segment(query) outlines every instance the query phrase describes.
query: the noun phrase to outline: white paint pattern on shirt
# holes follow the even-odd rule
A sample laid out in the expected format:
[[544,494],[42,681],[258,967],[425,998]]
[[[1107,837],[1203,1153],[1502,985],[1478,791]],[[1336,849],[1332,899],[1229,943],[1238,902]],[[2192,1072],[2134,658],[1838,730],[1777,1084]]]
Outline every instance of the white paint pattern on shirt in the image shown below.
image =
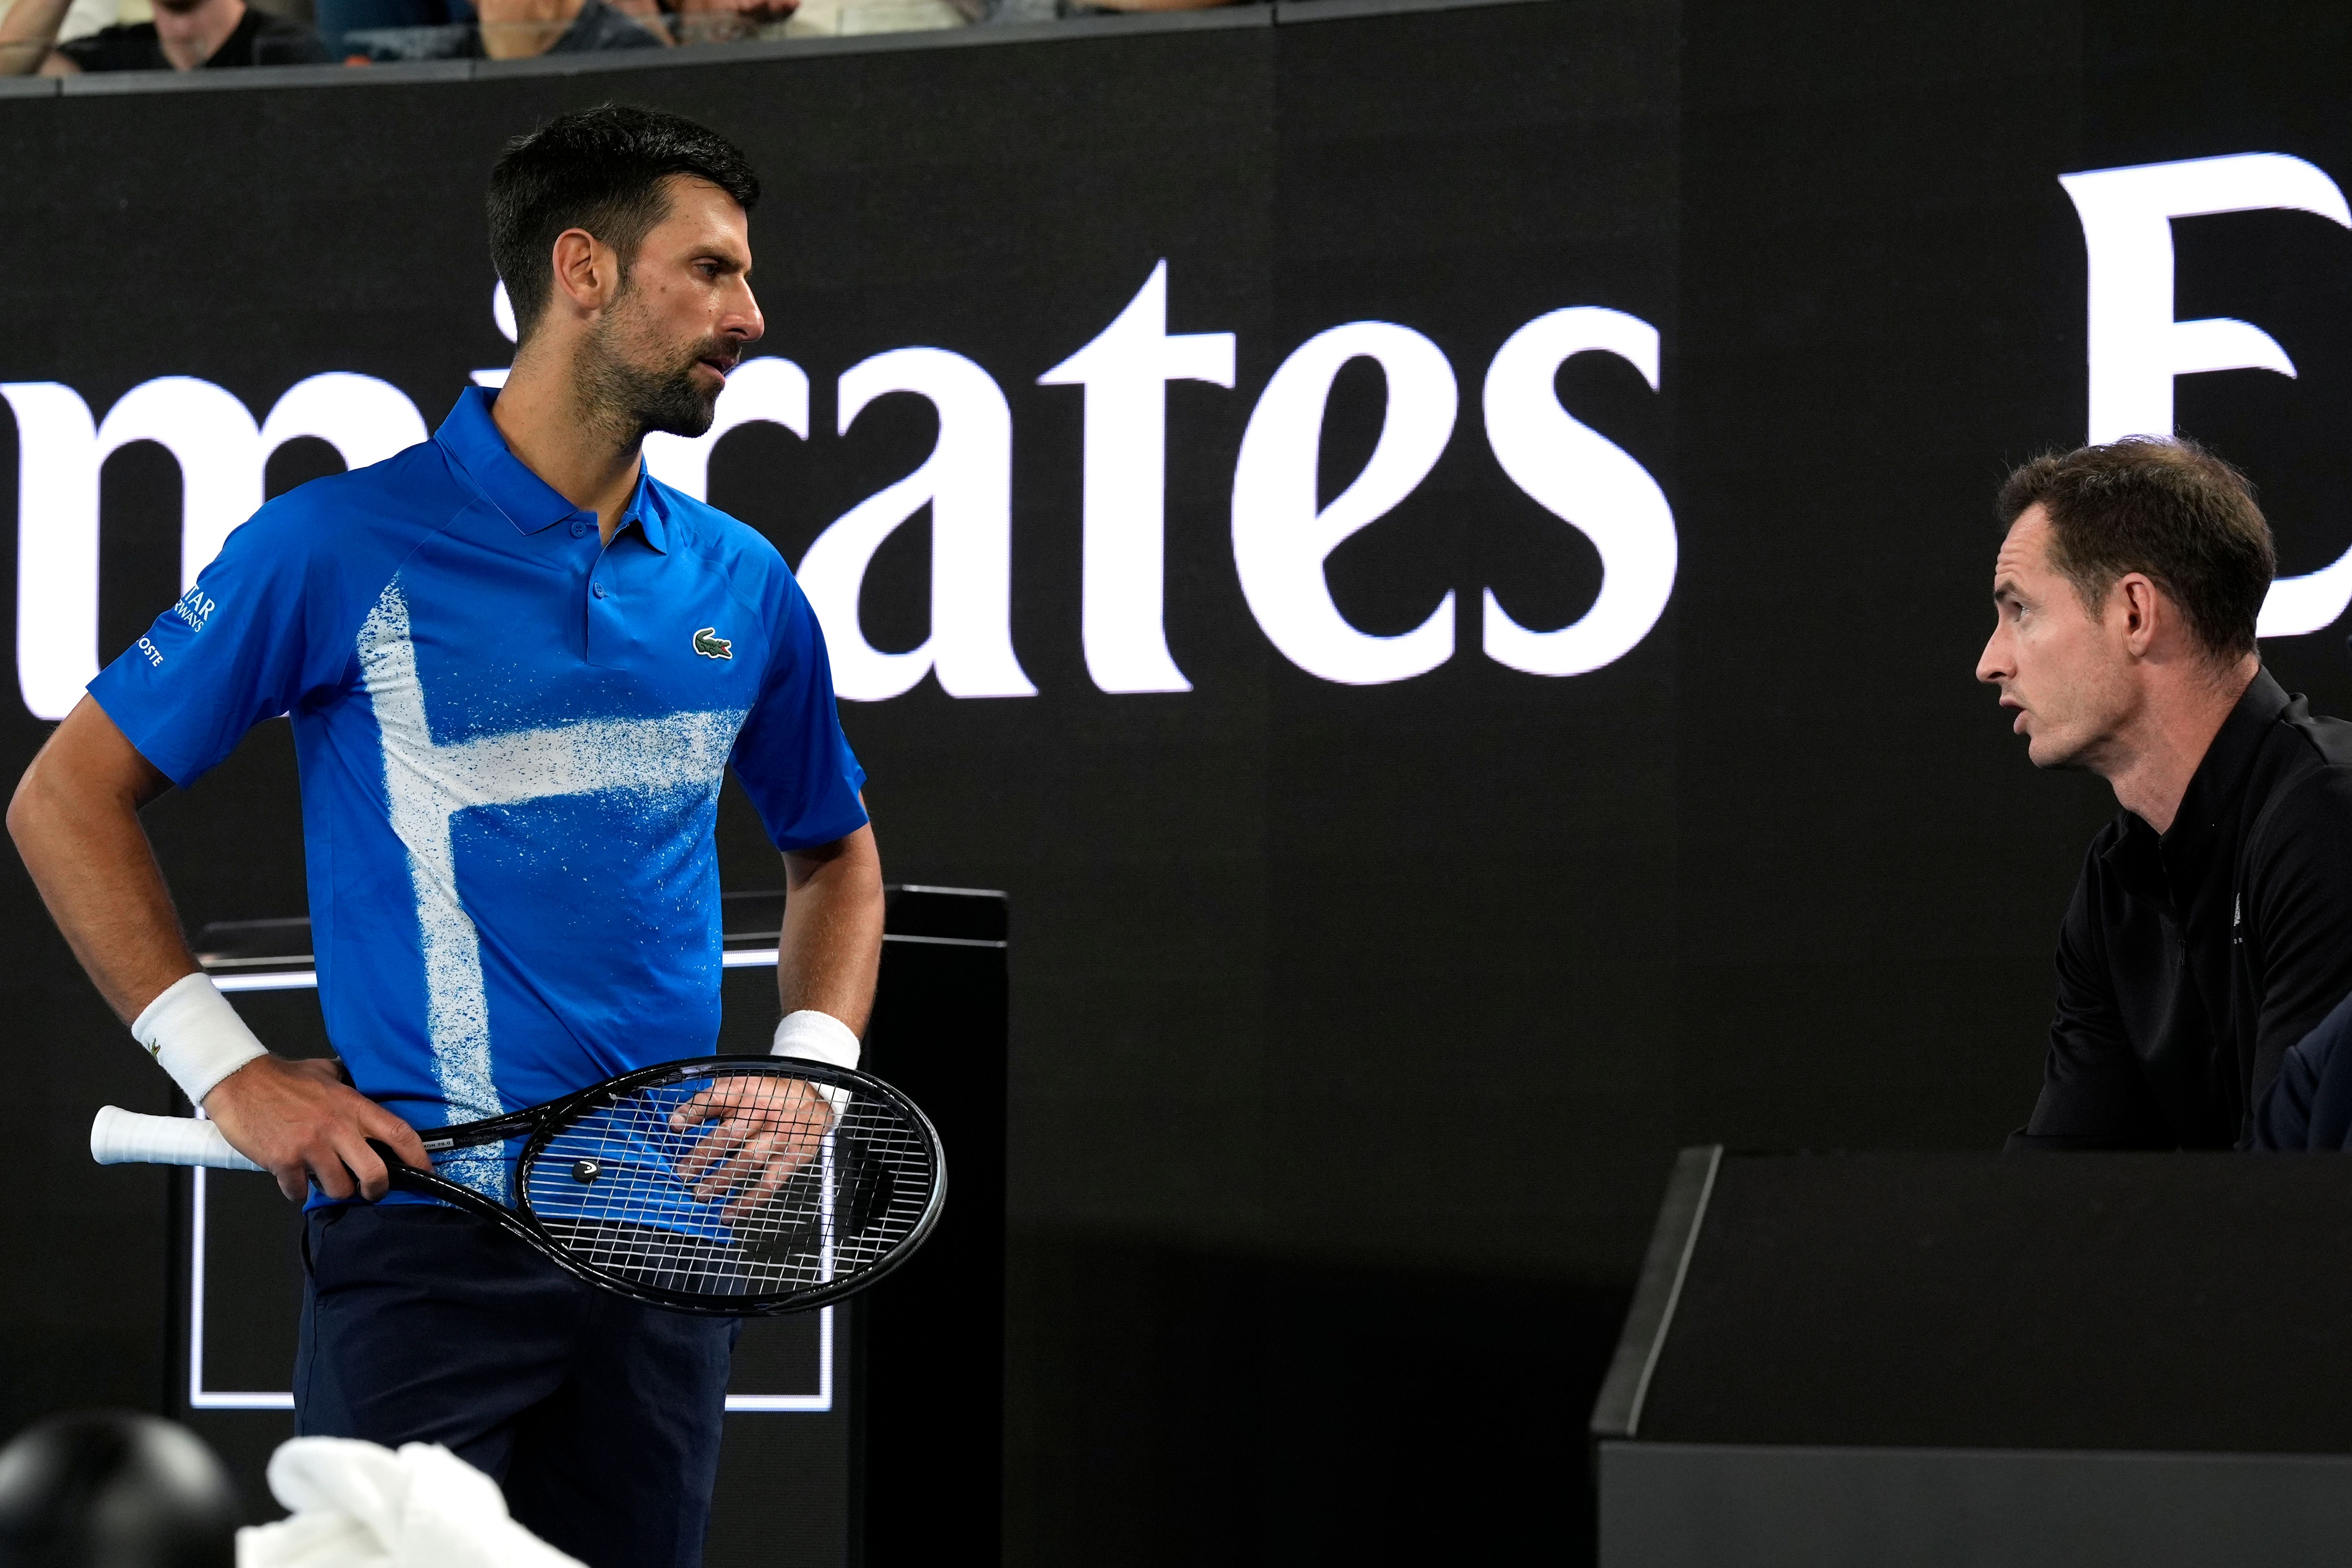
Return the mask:
[[[653,720],[606,720],[499,733],[442,745],[431,734],[404,595],[395,577],[363,623],[357,641],[363,683],[381,731],[391,826],[407,852],[420,928],[428,1032],[436,1076],[453,1122],[497,1115],[503,1110],[494,1081],[479,932],[457,889],[452,824],[459,811],[558,797],[620,791],[649,795],[689,792],[715,796],[744,714],[743,710],[683,711]],[[495,1146],[451,1158],[441,1173],[503,1197],[503,1163]]]

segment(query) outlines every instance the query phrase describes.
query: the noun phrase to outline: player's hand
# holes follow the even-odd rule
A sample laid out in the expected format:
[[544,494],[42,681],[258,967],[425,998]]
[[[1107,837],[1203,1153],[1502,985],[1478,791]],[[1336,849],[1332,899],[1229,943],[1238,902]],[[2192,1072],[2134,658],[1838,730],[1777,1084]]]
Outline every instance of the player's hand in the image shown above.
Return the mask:
[[709,1202],[733,1192],[721,1218],[731,1226],[769,1202],[791,1177],[815,1156],[835,1119],[832,1108],[814,1086],[802,1079],[761,1075],[726,1078],[694,1097],[670,1117],[673,1131],[705,1125],[710,1130],[679,1166],[679,1180],[692,1185],[696,1199]]
[[415,1168],[430,1169],[429,1160],[415,1130],[391,1111],[354,1091],[342,1079],[340,1064],[331,1059],[288,1059],[272,1055],[255,1058],[214,1087],[205,1099],[204,1109],[234,1147],[269,1171],[289,1200],[301,1200],[311,1180],[330,1197],[348,1200],[356,1191],[373,1202],[389,1190],[389,1175],[383,1160],[369,1145],[369,1139],[380,1140]]

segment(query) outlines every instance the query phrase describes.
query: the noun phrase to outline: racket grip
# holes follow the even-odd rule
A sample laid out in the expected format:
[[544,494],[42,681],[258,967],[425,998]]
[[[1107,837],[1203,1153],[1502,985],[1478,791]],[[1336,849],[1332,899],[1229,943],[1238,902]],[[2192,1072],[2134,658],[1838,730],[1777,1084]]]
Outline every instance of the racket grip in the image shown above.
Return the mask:
[[263,1169],[233,1148],[215,1124],[194,1118],[163,1117],[133,1113],[110,1105],[100,1108],[91,1127],[90,1148],[93,1160],[101,1165],[130,1163],[253,1171]]

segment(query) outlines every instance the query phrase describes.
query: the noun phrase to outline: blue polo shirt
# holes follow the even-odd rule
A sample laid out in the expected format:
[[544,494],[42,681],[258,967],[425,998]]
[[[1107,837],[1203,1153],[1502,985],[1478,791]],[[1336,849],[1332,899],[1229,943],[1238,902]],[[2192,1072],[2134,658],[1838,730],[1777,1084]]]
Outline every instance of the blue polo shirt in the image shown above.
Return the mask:
[[226,758],[254,723],[288,713],[297,742],[319,991],[329,1034],[361,1090],[425,1129],[530,1106],[630,1069],[711,1052],[719,1026],[722,942],[713,824],[724,770],[732,766],[780,849],[825,845],[860,827],[863,773],[841,731],[817,619],[776,550],[747,525],[645,476],[609,548],[601,545],[593,514],[575,508],[510,455],[489,414],[495,393],[469,388],[433,439],[365,469],[310,483],[268,504],[236,531],[194,587],[89,689],[140,753],[184,786]]

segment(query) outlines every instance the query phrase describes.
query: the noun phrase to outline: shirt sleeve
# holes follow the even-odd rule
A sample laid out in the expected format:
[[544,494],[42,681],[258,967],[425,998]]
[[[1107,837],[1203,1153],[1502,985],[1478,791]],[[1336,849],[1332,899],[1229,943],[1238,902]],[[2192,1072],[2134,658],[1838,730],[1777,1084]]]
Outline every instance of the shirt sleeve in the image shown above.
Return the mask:
[[827,654],[814,613],[790,575],[783,575],[772,619],[771,647],[759,696],[739,734],[730,762],[776,847],[787,851],[832,843],[854,832],[868,820],[858,795],[866,779],[840,727]]
[[220,552],[186,593],[89,686],[89,692],[141,755],[184,788],[228,756],[253,724],[291,710],[320,688],[342,684],[350,651],[331,652],[322,633],[333,610],[311,589],[317,534],[300,506],[285,498],[269,504],[229,535]]
[[2011,1135],[2005,1147],[2013,1152],[2116,1149],[2170,1149],[2180,1142],[2148,1089],[2144,1066],[2132,1047],[2112,993],[2112,980],[2093,908],[2093,885],[2105,838],[2093,846],[2062,926],[2056,957],[2057,995],[2045,1063],[2045,1082],[2026,1128]]
[[2343,1148],[2352,1130],[2352,1054],[2337,1047],[2352,1029],[2352,1013],[2341,1005],[2352,992],[2352,768],[2331,767],[2298,784],[2264,823],[2247,880],[2244,919],[2256,936],[2262,985],[2252,1087],[2256,1096],[2255,1146],[2265,1148]]

